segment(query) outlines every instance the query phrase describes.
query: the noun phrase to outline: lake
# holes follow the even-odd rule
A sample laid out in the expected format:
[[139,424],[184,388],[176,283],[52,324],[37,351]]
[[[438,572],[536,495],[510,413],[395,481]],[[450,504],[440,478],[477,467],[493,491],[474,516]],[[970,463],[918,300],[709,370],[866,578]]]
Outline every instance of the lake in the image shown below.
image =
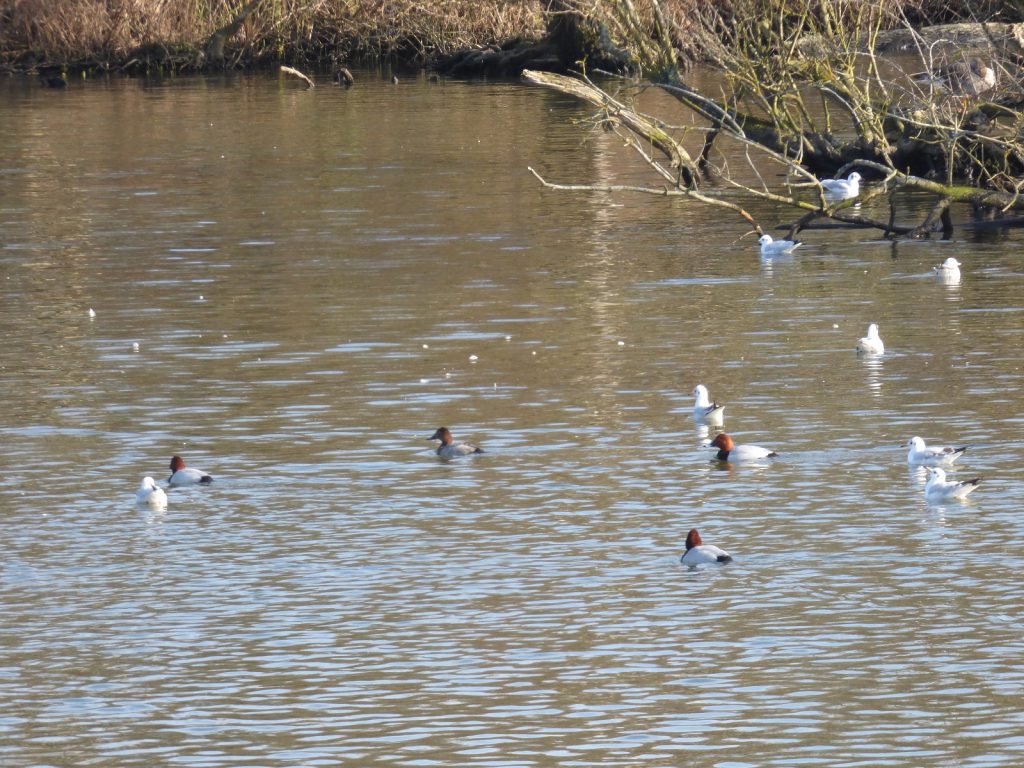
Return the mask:
[[[0,414],[0,763],[4,766],[712,766],[1018,766],[1024,763],[1024,471],[1024,274],[1021,231],[957,230],[953,241],[886,243],[874,231],[810,230],[792,257],[761,260],[751,228],[735,215],[677,198],[544,189],[526,168],[567,184],[657,184],[615,136],[581,125],[591,110],[565,97],[517,83],[465,83],[360,71],[354,89],[313,88],[268,72],[224,77],[74,82],[59,92],[13,78],[0,82],[0,363],[6,403]],[[912,437],[970,448],[949,475],[983,481],[966,503],[926,504],[924,471],[907,466],[905,444]],[[758,466],[719,464],[691,413],[697,383],[726,405],[724,429],[739,442],[773,447],[780,457]],[[136,507],[135,490],[147,474],[166,486],[172,454],[215,476],[212,486],[170,489],[166,512]],[[734,556],[724,567],[684,568],[679,559],[690,527]],[[440,461],[427,438],[442,424],[487,452],[471,459]],[[885,356],[858,356],[853,348],[871,322],[879,323]],[[962,282],[944,286],[931,270],[950,255],[962,262]],[[792,215],[757,203],[749,210],[772,233]],[[920,221],[930,201],[898,195],[900,220]]]

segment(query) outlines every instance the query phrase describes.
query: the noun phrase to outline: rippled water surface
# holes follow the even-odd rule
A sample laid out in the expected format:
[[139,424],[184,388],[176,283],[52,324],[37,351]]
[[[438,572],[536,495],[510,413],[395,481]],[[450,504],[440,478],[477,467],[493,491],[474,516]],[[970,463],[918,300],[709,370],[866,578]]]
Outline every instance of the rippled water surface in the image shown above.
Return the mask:
[[[959,228],[954,243],[884,244],[872,232],[810,231],[794,257],[763,261],[738,217],[665,198],[543,190],[528,165],[558,181],[601,184],[651,181],[610,134],[587,134],[579,104],[520,84],[388,82],[367,71],[353,90],[305,89],[275,76],[74,84],[61,93],[14,81],[0,85],[0,365],[5,394],[0,419],[0,754],[2,766],[760,766],[1018,766],[1024,763],[1024,489],[1021,403],[1024,289],[1020,231],[996,236]],[[984,478],[967,503],[930,506],[902,447],[911,436],[971,446],[952,476]],[[726,404],[725,429],[739,441],[772,446],[781,456],[766,466],[719,467],[690,415],[697,382]],[[136,509],[133,494],[146,474],[166,483],[172,453],[216,476],[212,487],[171,490],[167,512]],[[678,560],[691,526],[736,558],[726,566],[687,571]],[[442,423],[487,451],[471,460],[441,462],[426,439]],[[853,346],[876,321],[888,348],[883,358],[858,359]],[[939,285],[930,270],[951,254],[964,264],[961,285]],[[920,217],[927,201],[901,198],[901,217]],[[767,228],[785,214],[754,209]]]

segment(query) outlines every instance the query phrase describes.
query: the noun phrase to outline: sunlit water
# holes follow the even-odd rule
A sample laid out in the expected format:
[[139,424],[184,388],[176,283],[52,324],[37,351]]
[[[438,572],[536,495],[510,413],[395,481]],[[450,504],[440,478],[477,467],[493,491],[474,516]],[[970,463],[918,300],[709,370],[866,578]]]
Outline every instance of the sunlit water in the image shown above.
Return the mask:
[[[312,89],[273,76],[77,84],[60,93],[9,81],[0,92],[0,363],[5,395],[0,418],[0,763],[4,766],[455,766],[1018,766],[1024,763],[1024,650],[1021,402],[1024,293],[1020,232],[996,237],[959,229],[955,243],[884,244],[872,232],[810,231],[794,257],[762,261],[745,223],[731,214],[665,198],[544,190],[526,171],[528,165],[558,181],[601,184],[652,181],[611,135],[586,133],[579,104],[519,84],[389,83],[367,71],[353,90]],[[910,436],[971,447],[951,476],[984,478],[969,502],[929,507],[903,447]],[[726,404],[725,429],[738,440],[773,447],[782,455],[765,467],[719,467],[689,415],[697,382]],[[172,453],[216,476],[211,488],[172,489],[166,513],[135,509],[134,492],[145,474],[165,482]],[[734,554],[732,565],[688,571],[678,562],[689,527]],[[472,460],[440,462],[426,439],[440,424],[487,450]],[[884,358],[859,358],[852,349],[872,321],[888,345]],[[960,285],[939,284],[931,268],[953,254],[964,264]],[[916,221],[926,201],[900,200],[902,215]],[[786,219],[782,211],[754,210],[766,228]]]

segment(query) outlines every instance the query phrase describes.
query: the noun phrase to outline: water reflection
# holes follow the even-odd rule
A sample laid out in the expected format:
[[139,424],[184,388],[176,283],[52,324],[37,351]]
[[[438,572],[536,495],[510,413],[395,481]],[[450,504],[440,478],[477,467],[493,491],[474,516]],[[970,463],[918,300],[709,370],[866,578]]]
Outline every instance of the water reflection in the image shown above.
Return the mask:
[[[530,164],[595,183],[642,183],[646,177],[603,132],[581,143],[574,123],[588,108],[514,83],[376,83],[368,72],[357,89],[300,91],[265,77],[90,83],[59,102],[0,80],[0,232],[1,348],[7,398],[0,419],[4,528],[0,588],[0,764],[190,765],[194,766],[351,764],[505,766],[669,764],[673,754],[705,750],[734,765],[850,765],[870,759],[898,767],[965,762],[1010,768],[1020,764],[1020,514],[1022,448],[1011,434],[1021,404],[1019,230],[992,244],[891,244],[851,230],[812,231],[794,257],[764,263],[736,240],[747,227],[684,202],[543,191],[523,170]],[[968,453],[970,473],[1004,479],[978,491],[977,505],[929,506],[902,444],[940,430],[973,443],[996,434],[1002,448]],[[770,466],[723,464],[706,445],[717,428],[692,421],[691,385],[710,381],[729,397],[730,426],[780,450]],[[128,508],[139,477],[160,471],[176,451],[217,474],[209,492],[175,492],[160,516]],[[688,573],[678,560],[689,527],[709,532],[737,558],[731,567]],[[480,461],[440,462],[423,439],[441,423],[485,447]],[[896,355],[858,359],[850,343],[871,317],[890,335]],[[963,286],[937,286],[929,274],[940,250],[973,265]],[[981,569],[954,532],[968,521],[988,560]],[[898,197],[900,219],[920,219],[919,200]]]
[[868,389],[872,396],[877,398],[882,396],[882,389],[884,377],[884,366],[885,356],[880,354],[870,354],[866,353],[858,355],[861,363],[866,372]]

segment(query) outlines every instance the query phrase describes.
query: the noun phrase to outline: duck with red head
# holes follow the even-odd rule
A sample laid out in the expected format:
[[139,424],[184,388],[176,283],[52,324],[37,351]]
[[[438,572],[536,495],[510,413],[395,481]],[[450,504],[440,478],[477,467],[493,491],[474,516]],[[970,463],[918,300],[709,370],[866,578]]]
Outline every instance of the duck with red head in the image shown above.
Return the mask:
[[716,458],[720,461],[724,461],[736,463],[760,460],[778,456],[777,452],[754,445],[736,445],[731,437],[725,433],[720,433],[711,441],[710,445],[719,449]]
[[439,457],[449,459],[464,456],[485,453],[482,449],[472,444],[466,443],[456,443],[450,431],[445,427],[439,427],[428,440],[441,442],[435,452]]
[[168,481],[170,486],[176,487],[200,484],[206,485],[213,482],[212,476],[200,470],[192,468],[186,468],[184,460],[178,455],[172,457],[170,464],[170,469],[172,473]]
[[689,531],[686,540],[686,551],[680,560],[683,564],[694,568],[702,564],[728,563],[732,561],[732,557],[725,551],[714,545],[703,544],[698,530],[694,528]]

